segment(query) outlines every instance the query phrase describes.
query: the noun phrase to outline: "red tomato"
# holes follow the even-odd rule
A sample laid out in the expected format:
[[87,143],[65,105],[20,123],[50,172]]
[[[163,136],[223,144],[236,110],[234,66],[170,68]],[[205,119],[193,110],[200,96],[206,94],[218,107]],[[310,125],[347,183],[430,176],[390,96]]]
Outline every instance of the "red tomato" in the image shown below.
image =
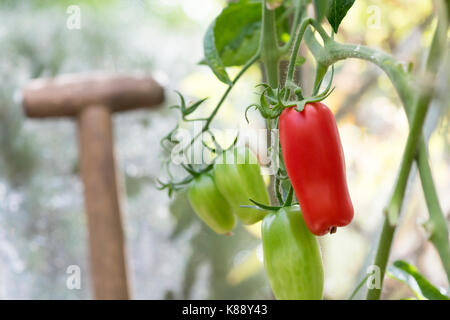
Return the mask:
[[282,113],[279,120],[279,130],[282,152],[286,169],[296,195],[299,201],[305,222],[311,232],[317,235],[322,235],[335,232],[337,227],[345,226],[351,222],[354,212],[347,185],[344,156],[336,123],[333,115],[326,105],[319,103],[310,103],[305,105],[303,111],[299,112],[292,108],[285,109]]

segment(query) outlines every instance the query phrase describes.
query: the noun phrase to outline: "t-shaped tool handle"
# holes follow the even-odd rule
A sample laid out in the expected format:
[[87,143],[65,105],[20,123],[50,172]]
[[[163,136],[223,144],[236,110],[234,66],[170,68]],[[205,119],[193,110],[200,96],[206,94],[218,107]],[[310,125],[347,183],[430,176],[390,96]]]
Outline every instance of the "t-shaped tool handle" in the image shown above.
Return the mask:
[[70,75],[48,80],[33,80],[23,93],[23,102],[26,115],[33,118],[56,117],[73,117],[78,119],[81,176],[83,180],[89,239],[91,269],[95,299],[129,299],[124,239],[116,174],[113,141],[113,132],[111,116],[113,112],[155,106],[163,102],[164,98],[163,88],[150,77],[136,77],[101,74],[85,74],[83,75]]

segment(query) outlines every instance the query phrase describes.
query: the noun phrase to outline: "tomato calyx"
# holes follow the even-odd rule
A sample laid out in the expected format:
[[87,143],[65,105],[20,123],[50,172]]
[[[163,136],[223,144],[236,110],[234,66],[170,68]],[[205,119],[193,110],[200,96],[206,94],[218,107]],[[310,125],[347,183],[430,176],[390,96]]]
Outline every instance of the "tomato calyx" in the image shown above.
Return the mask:
[[[325,99],[333,92],[334,88],[331,88],[334,72],[334,68],[333,66],[330,78],[326,88],[321,92],[315,95],[304,98],[302,88],[292,81],[288,81],[283,88],[273,88],[264,83],[255,86],[264,88],[260,94],[259,104],[255,103],[248,106],[245,111],[245,118],[248,124],[249,121],[247,114],[250,109],[253,108],[259,110],[262,116],[267,119],[275,119],[279,117],[284,109],[294,107],[297,112],[302,112],[306,104],[310,103],[319,102]],[[296,99],[290,99],[292,95],[295,95]]]
[[293,190],[292,186],[291,186],[287,195],[282,205],[280,206],[272,206],[261,203],[256,201],[252,199],[248,199],[254,204],[254,206],[248,205],[242,205],[239,207],[247,208],[251,208],[266,211],[272,212],[276,212],[283,208],[288,207],[295,205],[298,205],[298,203],[292,203],[293,197]]

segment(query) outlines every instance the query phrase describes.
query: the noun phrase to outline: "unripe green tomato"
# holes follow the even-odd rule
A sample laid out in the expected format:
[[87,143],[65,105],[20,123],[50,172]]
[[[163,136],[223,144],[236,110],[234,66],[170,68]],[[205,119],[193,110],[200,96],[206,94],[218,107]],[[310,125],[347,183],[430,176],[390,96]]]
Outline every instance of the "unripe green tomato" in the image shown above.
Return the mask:
[[262,238],[264,261],[264,266],[267,274],[274,294],[277,299],[284,300],[313,300],[322,299],[324,279],[322,262],[318,244],[315,237],[306,226],[298,206],[290,206],[268,214],[264,219],[262,223]]
[[220,191],[231,205],[232,209],[244,224],[252,224],[261,220],[266,212],[256,209],[239,207],[242,205],[255,205],[249,199],[265,204],[269,204],[269,196],[261,174],[260,169],[256,156],[246,147],[233,148],[224,153],[216,162],[214,169],[214,176],[217,186]]
[[220,192],[215,184],[213,176],[208,173],[206,173],[194,178],[188,190],[188,199],[193,209],[200,218],[205,223],[218,234],[227,234],[235,227],[236,219],[230,206],[230,205]]

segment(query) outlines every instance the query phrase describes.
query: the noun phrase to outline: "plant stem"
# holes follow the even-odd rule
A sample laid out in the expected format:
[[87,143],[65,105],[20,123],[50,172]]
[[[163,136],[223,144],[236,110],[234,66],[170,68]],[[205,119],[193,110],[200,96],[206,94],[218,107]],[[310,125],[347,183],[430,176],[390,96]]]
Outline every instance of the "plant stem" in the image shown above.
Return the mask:
[[271,87],[276,88],[279,86],[279,60],[280,56],[277,37],[275,19],[275,10],[269,10],[266,6],[266,1],[264,0],[262,3],[262,26],[260,43],[261,57],[266,73],[268,83]]
[[285,85],[292,81],[294,74],[296,62],[300,45],[307,27],[312,21],[312,18],[307,18],[301,22],[298,33],[295,39],[294,46],[292,50],[289,62]]
[[[435,80],[446,37],[442,35],[442,30],[447,30],[447,26],[440,20],[434,34],[427,61],[426,72],[425,76],[427,81],[428,88],[421,88],[416,102],[416,106],[413,111],[410,129],[403,156],[400,170],[391,200],[386,210],[387,214],[383,228],[379,244],[379,249],[374,264],[380,267],[381,275],[381,283],[383,283],[384,275],[389,256],[390,249],[397,223],[398,217],[401,211],[408,178],[413,161],[417,153],[419,142],[424,142],[421,138],[422,129],[433,93],[433,87]],[[421,175],[423,185],[430,187],[435,192],[434,184],[432,181],[431,170],[423,170],[423,165]],[[368,289],[367,299],[379,299],[381,292],[381,288]],[[429,195],[430,189],[423,188],[425,194],[428,201],[434,201],[432,207],[440,205],[436,195]],[[448,264],[448,258],[449,252],[442,252],[441,258],[444,264]],[[448,250],[448,232],[445,227],[446,235],[444,239]],[[435,241],[442,238],[442,233],[437,236],[434,234]],[[422,158],[426,149],[422,144]],[[427,158],[418,160],[422,164]]]
[[205,124],[204,128],[207,128],[203,131],[205,131],[208,129],[210,124],[228,95],[231,90],[244,73],[248,70],[248,68],[260,58],[260,54],[256,53],[242,68],[225,91],[220,100],[213,111],[208,118],[207,122]]
[[390,225],[395,227],[401,210],[410,171],[416,152],[419,140],[421,136],[423,125],[425,121],[425,117],[428,110],[429,102],[430,98],[425,98],[424,95],[428,95],[428,93],[421,94],[415,112],[413,114],[410,129],[408,136],[406,145],[404,150],[400,169],[393,194],[386,210],[387,217],[390,223]]
[[431,173],[431,171],[425,149],[421,148],[416,158],[418,166],[423,190],[427,190],[424,194],[430,217],[428,221],[423,225],[429,234],[429,240],[433,243],[439,254],[447,275],[448,283],[450,283],[450,254],[449,233],[447,227],[447,223],[440,205],[436,190]]
[[320,60],[321,64],[328,66],[339,60],[350,58],[355,58],[369,61],[382,69],[390,79],[397,91],[408,113],[411,113],[411,107],[413,104],[413,91],[411,87],[411,77],[404,69],[401,63],[398,62],[395,58],[388,54],[362,45],[346,44],[341,44],[336,42],[332,42],[326,46],[326,50],[324,53],[320,52]]
[[[262,26],[260,42],[260,47],[261,56],[268,84],[273,88],[278,88],[279,84],[279,65],[280,53],[277,36],[275,20],[275,10],[269,10],[266,5],[266,0],[262,1]],[[269,191],[270,201],[272,205],[276,203],[275,181],[274,176],[270,177]],[[267,137],[267,145],[272,146],[271,132],[268,130]]]
[[208,130],[211,123],[218,112],[223,103],[234,86],[241,77],[255,62],[259,60],[260,56],[260,52],[257,52],[243,67],[236,76],[233,80],[231,84],[226,89],[218,103],[212,112],[207,119],[205,124],[200,132],[195,136],[191,140],[184,151],[190,147],[202,134]]
[[298,25],[301,17],[305,11],[305,5],[303,1],[299,0],[296,6],[295,10],[293,23],[291,28],[290,35],[288,42],[280,48],[280,54],[284,54],[288,52],[294,40]]
[[367,280],[370,275],[371,274],[367,274],[359,283],[355,288],[349,297],[348,300],[353,300],[353,299],[356,295]]

